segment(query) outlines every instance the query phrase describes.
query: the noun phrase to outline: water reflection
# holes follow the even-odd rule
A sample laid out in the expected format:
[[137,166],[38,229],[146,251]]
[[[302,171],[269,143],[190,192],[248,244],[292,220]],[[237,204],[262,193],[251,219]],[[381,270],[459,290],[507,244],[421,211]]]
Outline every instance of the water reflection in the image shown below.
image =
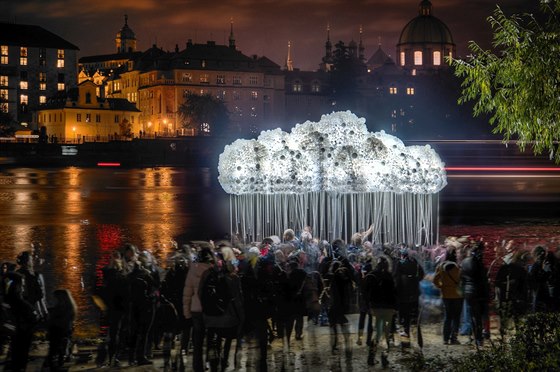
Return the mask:
[[80,309],[77,324],[78,334],[95,332],[99,317],[91,298],[101,279],[101,268],[107,264],[110,253],[127,242],[151,250],[161,262],[172,249],[171,241],[207,237],[207,227],[203,222],[204,210],[200,208],[200,200],[216,200],[216,183],[207,169],[184,169],[162,168],[125,170],[103,169],[83,169],[73,167],[60,169],[32,169],[21,168],[0,172],[0,260],[14,260],[19,252],[30,249],[32,243],[41,243],[41,255],[46,260],[40,269],[45,275],[49,302],[54,290],[62,287],[70,289]]

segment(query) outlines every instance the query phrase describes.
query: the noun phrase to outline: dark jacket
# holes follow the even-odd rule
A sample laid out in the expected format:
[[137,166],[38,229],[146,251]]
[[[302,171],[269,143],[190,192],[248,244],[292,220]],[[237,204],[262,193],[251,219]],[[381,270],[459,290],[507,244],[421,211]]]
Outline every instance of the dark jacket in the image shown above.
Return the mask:
[[394,309],[396,308],[396,302],[395,287],[393,277],[389,272],[385,271],[374,270],[366,275],[364,279],[364,292],[366,301],[370,309],[381,309],[385,308]]
[[487,271],[483,264],[482,259],[472,256],[470,256],[463,260],[461,266],[461,284],[465,298],[478,299],[489,299],[489,291]]
[[413,258],[406,258],[396,262],[393,274],[398,303],[402,303],[417,302],[420,294],[419,282],[424,278],[424,270]]

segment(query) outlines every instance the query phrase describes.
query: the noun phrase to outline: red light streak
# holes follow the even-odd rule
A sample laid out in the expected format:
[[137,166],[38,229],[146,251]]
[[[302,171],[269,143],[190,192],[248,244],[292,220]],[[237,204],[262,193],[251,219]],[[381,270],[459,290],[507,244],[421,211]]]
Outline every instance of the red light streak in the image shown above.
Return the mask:
[[121,165],[120,163],[114,162],[99,162],[98,161],[97,166],[104,167],[117,167]]
[[446,167],[445,170],[448,171],[468,171],[487,172],[485,171],[492,172],[496,171],[513,172],[519,171],[536,172],[560,172],[560,168],[558,167],[555,168],[551,167]]

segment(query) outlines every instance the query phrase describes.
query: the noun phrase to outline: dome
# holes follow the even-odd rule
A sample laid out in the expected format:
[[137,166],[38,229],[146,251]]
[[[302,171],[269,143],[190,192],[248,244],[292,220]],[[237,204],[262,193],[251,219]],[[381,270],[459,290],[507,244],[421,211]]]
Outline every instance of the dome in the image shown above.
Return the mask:
[[427,0],[423,0],[420,4],[419,16],[416,17],[409,22],[404,28],[400,36],[398,45],[405,44],[454,44],[450,30],[443,22],[431,14],[431,2]]

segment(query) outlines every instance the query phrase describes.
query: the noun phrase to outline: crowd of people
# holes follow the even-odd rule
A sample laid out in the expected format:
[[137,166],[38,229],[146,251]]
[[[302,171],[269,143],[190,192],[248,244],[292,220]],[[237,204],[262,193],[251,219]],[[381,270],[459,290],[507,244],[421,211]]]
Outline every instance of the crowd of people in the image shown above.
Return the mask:
[[[97,366],[120,367],[123,359],[130,365],[150,365],[154,349],[162,350],[165,370],[226,371],[232,353],[237,364],[242,343],[255,342],[255,370],[267,372],[267,354],[271,345],[277,342],[285,353],[304,338],[304,322],[311,327],[330,326],[330,352],[351,358],[354,345],[368,347],[367,364],[388,363],[387,353],[395,346],[411,347],[411,329],[418,324],[422,297],[421,282],[428,280],[440,291],[444,312],[442,342],[446,345],[458,344],[458,334],[471,334],[473,344],[480,348],[489,334],[489,315],[491,307],[499,314],[501,335],[505,336],[526,312],[558,311],[560,306],[560,267],[556,253],[540,245],[530,251],[516,247],[512,240],[489,266],[483,258],[489,246],[481,239],[450,240],[438,247],[412,247],[404,244],[374,245],[368,239],[371,230],[354,234],[348,244],[340,239],[330,242],[314,239],[308,226],[299,234],[288,228],[281,238],[272,236],[248,245],[227,241],[194,241],[182,246],[175,245],[172,253],[160,262],[150,251],[128,244],[112,253],[109,264],[102,269],[103,283],[93,298],[101,310],[106,335],[96,354]],[[9,341],[7,370],[24,371],[34,331],[40,322],[46,324],[50,350],[43,367],[61,371],[70,354],[73,325],[77,310],[69,290],[56,289],[52,306],[47,307],[44,280],[36,267],[41,264],[37,252],[30,250],[18,254],[17,265],[6,263],[2,265],[1,290],[2,310],[1,351]],[[352,326],[347,315],[354,312],[359,313],[358,324]],[[351,326],[357,328],[357,339],[351,340]]]

